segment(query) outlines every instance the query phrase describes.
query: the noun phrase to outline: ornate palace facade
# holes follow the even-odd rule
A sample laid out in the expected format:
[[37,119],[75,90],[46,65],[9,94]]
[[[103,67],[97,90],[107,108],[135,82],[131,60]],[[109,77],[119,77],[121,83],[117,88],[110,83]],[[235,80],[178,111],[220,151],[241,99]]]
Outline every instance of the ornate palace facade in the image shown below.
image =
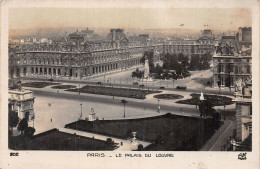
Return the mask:
[[166,51],[166,53],[175,54],[184,53],[182,54],[187,55],[191,56],[193,54],[200,54],[209,53],[213,54],[215,49],[215,46],[217,42],[214,38],[206,37],[202,37],[196,40],[186,40],[168,41],[168,42],[165,47]]
[[166,42],[165,47],[165,51],[166,53],[175,54],[179,54],[181,53],[190,57],[195,54],[197,54],[201,55],[207,53],[213,54],[215,50],[215,47],[218,42],[218,41],[213,35],[211,30],[203,30],[203,32],[201,36],[197,39],[191,40],[170,40]]
[[81,33],[77,32],[69,35],[65,43],[53,44],[29,44],[9,47],[9,78],[12,79],[17,77],[58,78],[75,78],[82,79],[92,76],[100,75],[119,70],[123,70],[133,66],[140,65],[140,60],[146,50],[153,50],[156,55],[163,51],[162,45],[157,45],[149,44],[149,46],[136,43],[129,43],[128,39],[124,36],[121,39],[120,34],[123,34],[122,30],[118,31],[113,28],[108,36],[108,38],[112,35],[112,39],[108,39],[99,41],[84,41]]
[[236,38],[231,36],[223,36],[221,42],[217,47],[216,51],[213,57],[213,62],[214,66],[213,70],[214,76],[214,87],[227,87],[234,88],[238,93],[239,91],[242,95],[242,89],[244,85],[245,82],[251,79],[252,73],[252,59],[251,54],[246,51],[241,51],[241,47],[240,47]]

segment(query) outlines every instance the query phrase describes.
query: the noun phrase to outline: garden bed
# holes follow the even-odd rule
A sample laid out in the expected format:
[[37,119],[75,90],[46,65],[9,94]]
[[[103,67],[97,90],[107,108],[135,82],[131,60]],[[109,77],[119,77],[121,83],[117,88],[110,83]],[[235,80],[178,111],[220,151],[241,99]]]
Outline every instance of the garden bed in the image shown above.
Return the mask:
[[57,89],[68,89],[75,88],[78,86],[72,85],[55,85],[57,86],[53,86],[50,88]]
[[113,120],[97,120],[93,122],[84,120],[82,120],[65,125],[66,128],[70,128],[75,129],[82,131],[91,132],[108,136],[113,137],[125,139],[132,138],[132,132],[137,132],[136,137],[138,138],[136,139],[152,142],[153,144],[145,149],[151,151],[190,151],[199,150],[206,140],[210,138],[214,132],[213,118],[205,118],[207,119],[173,115],[168,113],[164,115],[160,116],[137,119]]
[[165,99],[169,100],[180,99],[184,97],[182,95],[172,94],[158,94],[160,95],[155,95],[154,98],[161,99]]
[[[230,105],[234,103],[231,98],[224,96],[214,95],[210,95],[204,94],[204,98],[212,104],[212,106],[217,106]],[[199,105],[200,103],[200,94],[196,94],[195,93],[191,94],[192,98],[190,99],[177,101],[176,103],[183,104],[195,105]]]
[[47,86],[56,85],[61,84],[59,83],[45,82],[25,82],[27,83],[22,83],[22,86],[26,87],[39,88],[43,88]]
[[146,95],[155,93],[159,93],[162,91],[158,91],[143,89],[139,89],[121,88],[110,87],[100,86],[92,86],[88,85],[78,89],[69,89],[65,91],[67,91],[85,93],[97,94],[104,95],[115,96],[120,97],[124,97],[140,99],[145,99]]

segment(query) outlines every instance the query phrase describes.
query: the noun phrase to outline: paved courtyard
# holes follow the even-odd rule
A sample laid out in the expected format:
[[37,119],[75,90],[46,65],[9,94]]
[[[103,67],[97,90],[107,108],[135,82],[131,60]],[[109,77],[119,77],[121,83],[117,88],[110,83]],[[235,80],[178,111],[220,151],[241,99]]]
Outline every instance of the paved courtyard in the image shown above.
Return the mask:
[[[131,98],[116,97],[84,93],[79,94],[76,92],[69,92],[62,89],[52,89],[50,85],[44,88],[34,88],[24,87],[27,89],[33,90],[36,97],[34,107],[36,115],[34,126],[36,129],[36,134],[40,133],[53,128],[58,128],[62,131],[66,124],[76,121],[81,117],[81,119],[87,118],[90,112],[91,107],[94,108],[96,115],[99,119],[123,119],[124,107],[120,101],[123,99],[127,100],[126,109],[126,119],[137,118],[141,118],[161,115],[169,112],[175,114],[186,116],[190,116],[199,117],[199,110],[193,105],[176,104],[175,101],[189,99],[192,92],[186,91],[178,91],[164,90],[160,93],[151,94],[146,96],[146,99],[143,100]],[[170,80],[159,80],[152,82],[143,82],[144,85],[153,88],[157,90],[161,86],[168,88],[179,85],[185,85],[189,88],[193,89],[197,92],[205,91],[205,87],[195,79],[198,78],[210,78],[213,73],[209,70],[204,71],[193,71],[191,77],[175,80],[174,83]],[[131,78],[131,74],[134,69],[130,69],[126,71],[107,75],[98,77],[88,80],[91,82],[96,82],[98,81],[117,84],[128,88],[139,87],[131,85],[137,80]],[[176,94],[184,96],[180,99],[171,100],[161,99],[159,101],[153,96],[158,94]],[[131,145],[127,141],[123,141],[125,146],[121,146],[118,150],[127,150],[131,149]],[[64,85],[72,85],[79,86],[79,83],[67,82],[60,82]],[[234,104],[225,107],[225,109],[234,109]],[[223,105],[215,108],[218,109],[224,109]],[[158,103],[160,106],[160,110],[158,113]],[[84,135],[91,135],[91,133],[87,133]],[[32,80],[23,80],[27,82]],[[81,83],[80,86],[86,85]],[[82,115],[80,114],[82,109]],[[102,138],[103,141],[106,138]]]

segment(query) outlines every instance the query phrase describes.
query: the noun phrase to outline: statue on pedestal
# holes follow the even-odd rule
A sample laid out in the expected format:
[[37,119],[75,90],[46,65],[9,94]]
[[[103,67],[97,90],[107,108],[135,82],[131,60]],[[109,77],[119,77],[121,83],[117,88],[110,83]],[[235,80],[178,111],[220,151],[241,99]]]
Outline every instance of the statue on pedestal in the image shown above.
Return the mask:
[[150,72],[149,61],[146,55],[145,60],[145,68],[144,75],[144,79],[146,79],[146,81],[150,82],[154,80],[152,79],[154,78],[150,77]]
[[150,70],[149,65],[149,61],[146,55],[145,60],[145,67],[144,78],[148,78],[150,74],[150,71],[149,68]]
[[243,79],[240,79],[236,81],[235,86],[235,91],[239,93],[240,94],[242,94],[242,90],[245,85],[245,83],[241,80]]

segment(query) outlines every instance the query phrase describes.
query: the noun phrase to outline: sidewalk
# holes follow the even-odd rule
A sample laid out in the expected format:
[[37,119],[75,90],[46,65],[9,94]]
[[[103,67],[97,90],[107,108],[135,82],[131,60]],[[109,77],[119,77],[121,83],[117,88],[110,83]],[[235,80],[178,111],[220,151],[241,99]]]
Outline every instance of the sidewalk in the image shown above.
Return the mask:
[[228,143],[229,145],[230,137],[231,135],[232,137],[233,131],[235,128],[236,130],[236,125],[233,121],[229,120],[225,120],[224,123],[214,134],[204,145],[200,150],[201,151],[219,151],[224,150],[224,144],[226,148],[227,146]]
[[[131,144],[131,142],[130,140],[126,140],[112,137],[108,136],[102,135],[86,132],[76,130],[65,128],[60,128],[59,131],[72,134],[76,133],[78,135],[91,138],[95,137],[94,138],[96,139],[105,141],[108,139],[106,138],[111,138],[116,144],[117,142],[119,147],[113,151],[131,151],[136,149],[139,143],[140,144],[142,144],[144,148],[151,144],[151,143],[138,140],[136,140],[138,144],[135,145]],[[124,144],[122,145],[121,146],[121,141]]]

